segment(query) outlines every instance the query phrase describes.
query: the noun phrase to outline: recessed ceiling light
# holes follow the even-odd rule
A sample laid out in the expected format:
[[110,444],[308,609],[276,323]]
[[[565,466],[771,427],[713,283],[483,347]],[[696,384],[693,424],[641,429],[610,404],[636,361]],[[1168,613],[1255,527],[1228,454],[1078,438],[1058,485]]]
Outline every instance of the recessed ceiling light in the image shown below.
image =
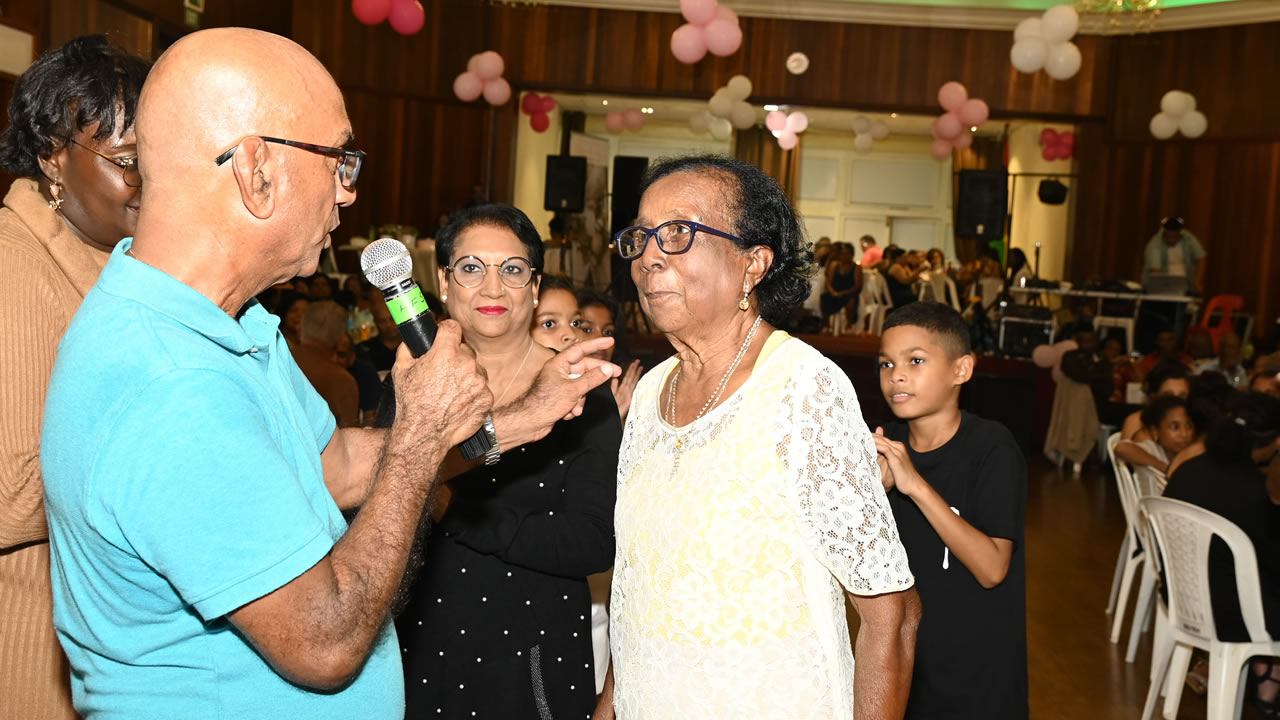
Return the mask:
[[977,126],[971,126],[971,132],[975,132],[978,130]]
[[774,104],[763,105],[763,109],[767,112],[779,111],[779,106]]
[[602,100],[602,105],[604,106],[608,106],[609,103],[608,100]]
[[896,119],[898,116],[898,114],[896,113],[892,113],[891,112],[890,117]]

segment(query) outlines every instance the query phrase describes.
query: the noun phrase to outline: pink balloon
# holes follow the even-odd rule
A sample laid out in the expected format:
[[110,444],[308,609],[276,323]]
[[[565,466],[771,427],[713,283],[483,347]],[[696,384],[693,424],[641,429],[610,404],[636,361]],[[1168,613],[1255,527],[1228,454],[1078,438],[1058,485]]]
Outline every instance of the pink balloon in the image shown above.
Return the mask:
[[1074,147],[1063,142],[1059,142],[1057,146],[1057,154],[1059,158],[1064,160],[1069,159],[1074,155]]
[[1057,145],[1045,145],[1042,150],[1042,158],[1047,161],[1054,161],[1058,159],[1057,154]]
[[477,76],[469,72],[464,72],[457,76],[454,82],[453,87],[454,92],[457,97],[464,102],[470,102],[475,100],[480,97],[484,89],[484,82]]
[[646,120],[644,114],[638,109],[630,109],[624,112],[625,123],[628,129],[635,130],[641,129],[644,125]]
[[621,133],[625,127],[625,118],[623,112],[611,112],[605,115],[605,126],[608,132],[615,133]]
[[964,150],[970,148],[973,143],[973,133],[964,130],[956,139],[952,141],[952,146],[958,150]]
[[541,111],[544,113],[548,113],[555,109],[557,103],[554,97],[550,96],[541,96]]
[[743,34],[739,25],[726,19],[715,19],[704,28],[707,49],[714,55],[721,57],[725,57],[736,53],[742,45]]
[[476,54],[471,56],[468,60],[466,67],[466,71],[475,74],[477,64],[480,54]]
[[977,99],[968,99],[961,107],[959,111],[959,117],[964,124],[971,126],[976,126],[986,122],[989,116],[989,109],[987,104],[983,100]]
[[809,124],[809,120],[806,114],[802,112],[795,112],[787,116],[786,121],[786,130],[798,134],[804,132],[807,128]]
[[784,150],[792,150],[798,145],[798,135],[790,130],[784,130],[777,139],[779,147]]
[[530,125],[533,130],[538,133],[544,133],[549,127],[550,122],[548,115],[544,113],[535,113],[530,118]]
[[397,33],[404,35],[413,35],[421,30],[425,22],[425,11],[418,0],[393,0],[390,10],[388,19],[391,26]]
[[477,57],[476,62],[475,74],[483,80],[488,81],[502,76],[504,69],[504,63],[503,59],[497,52],[491,51],[487,51],[482,53]]
[[1075,135],[1073,131],[1068,130],[1063,132],[1059,135],[1059,144],[1063,145],[1070,148],[1074,148],[1074,143],[1076,139]]
[[768,130],[775,132],[780,132],[786,129],[787,119],[786,114],[779,111],[771,111],[766,115],[765,124]]
[[740,24],[739,19],[735,11],[728,7],[720,5],[722,6],[716,6],[715,19],[722,19],[730,21],[736,24]]
[[951,155],[952,151],[952,143],[944,139],[939,138],[934,140],[931,146],[931,154],[935,159],[942,160]]
[[1040,135],[1040,145],[1053,145],[1058,143],[1060,139],[1059,133],[1054,128],[1044,128]]
[[681,13],[688,22],[697,26],[704,26],[713,20],[716,16],[717,0],[680,0]]
[[955,113],[949,112],[940,117],[937,122],[936,129],[936,134],[938,138],[950,141],[954,141],[967,128],[963,126],[958,116]]
[[964,104],[968,98],[967,89],[960,83],[953,80],[942,85],[938,92],[938,100],[940,105],[946,110],[950,112],[958,111]]
[[541,112],[541,97],[534,92],[529,92],[522,97],[521,106],[521,111],[526,114],[532,115]]
[[703,28],[689,24],[685,24],[676,29],[671,36],[671,50],[674,57],[681,63],[690,64],[698,62],[706,55],[707,47]]
[[369,25],[376,25],[388,19],[391,7],[391,0],[352,0],[352,10],[353,14],[359,22]]
[[1052,346],[1048,344],[1042,344],[1035,347],[1032,352],[1032,358],[1033,362],[1037,367],[1044,368],[1051,368],[1055,366],[1057,359],[1057,354]]
[[505,79],[500,77],[486,81],[484,85],[483,94],[485,99],[490,105],[499,106],[506,104],[510,99],[512,91],[510,85]]

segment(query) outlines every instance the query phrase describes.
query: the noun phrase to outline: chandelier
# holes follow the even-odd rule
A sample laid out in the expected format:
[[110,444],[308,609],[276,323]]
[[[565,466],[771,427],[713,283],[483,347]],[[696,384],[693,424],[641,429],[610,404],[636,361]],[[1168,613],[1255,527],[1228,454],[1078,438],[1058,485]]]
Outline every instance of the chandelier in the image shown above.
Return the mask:
[[1081,17],[1081,30],[1094,34],[1106,34],[1150,32],[1161,12],[1161,0],[1074,0],[1074,5]]

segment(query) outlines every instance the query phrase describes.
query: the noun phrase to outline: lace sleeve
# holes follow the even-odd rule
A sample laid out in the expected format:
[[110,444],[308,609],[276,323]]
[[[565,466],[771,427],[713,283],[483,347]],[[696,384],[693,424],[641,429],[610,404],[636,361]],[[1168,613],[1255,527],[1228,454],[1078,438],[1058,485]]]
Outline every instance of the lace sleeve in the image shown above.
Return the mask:
[[845,374],[823,357],[817,362],[803,362],[786,384],[776,423],[777,452],[790,476],[791,505],[811,552],[852,594],[871,595],[902,590],[913,585],[913,578],[881,480],[873,443],[853,389]]

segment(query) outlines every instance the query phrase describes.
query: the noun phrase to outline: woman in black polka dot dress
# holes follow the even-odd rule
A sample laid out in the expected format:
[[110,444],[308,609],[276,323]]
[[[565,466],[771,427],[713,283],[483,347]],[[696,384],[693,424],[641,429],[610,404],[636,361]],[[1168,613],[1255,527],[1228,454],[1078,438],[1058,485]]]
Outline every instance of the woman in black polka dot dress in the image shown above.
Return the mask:
[[[561,720],[589,718],[595,703],[590,626],[590,598],[585,576],[610,568],[614,554],[613,517],[617,457],[621,433],[616,406],[607,386],[589,393],[581,417],[558,423],[543,440],[518,448],[506,448],[498,465],[477,467],[453,479],[440,497],[419,577],[411,589],[409,605],[397,620],[405,673],[407,718],[484,718],[492,720]],[[523,213],[509,206],[478,206],[463,211],[437,238],[437,257],[448,264],[440,276],[446,304],[487,373],[497,406],[525,395],[540,367],[554,353],[533,343],[530,328],[537,290],[536,271],[523,276],[519,260],[536,269],[542,262],[541,238]]]

